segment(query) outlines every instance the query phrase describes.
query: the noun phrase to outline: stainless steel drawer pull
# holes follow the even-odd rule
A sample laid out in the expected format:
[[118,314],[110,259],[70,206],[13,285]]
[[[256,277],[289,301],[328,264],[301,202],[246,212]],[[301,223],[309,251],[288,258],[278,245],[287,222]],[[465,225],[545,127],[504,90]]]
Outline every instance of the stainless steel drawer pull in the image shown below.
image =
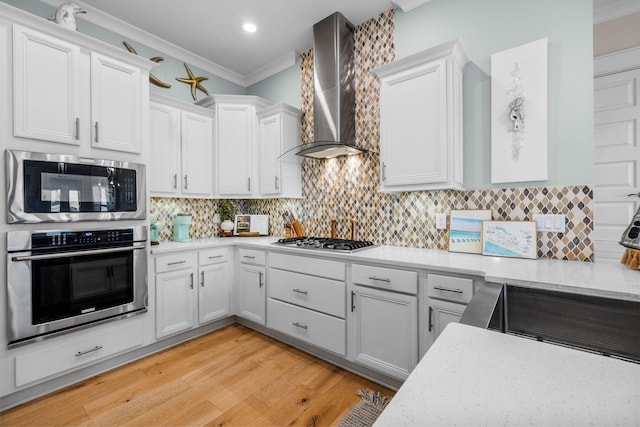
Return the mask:
[[306,330],[307,328],[308,330],[308,326],[306,325],[301,324],[297,322],[296,322],[291,323],[295,326]]
[[173,188],[176,189],[177,189],[177,174],[174,174],[173,177]]
[[442,291],[455,293],[462,294],[463,292],[462,290],[458,289],[450,289],[437,286],[434,286],[434,289],[437,290]]
[[82,351],[78,351],[75,355],[75,357],[77,357],[94,352],[99,350],[103,348],[104,347],[100,345],[96,345],[95,347],[88,350]]
[[381,278],[374,276],[369,276],[369,279],[372,280],[377,281],[381,281],[390,283],[392,281],[388,278]]
[[193,289],[194,289],[194,274],[192,273],[190,273],[190,288]]
[[433,309],[430,305],[429,307],[428,316],[428,331],[431,332],[433,328],[432,317],[433,313]]
[[95,142],[98,143],[99,141],[99,124],[96,120],[95,125]]
[[259,272],[259,287],[261,288],[263,285],[264,287],[263,278],[264,273],[263,272]]
[[170,266],[182,264],[186,263],[186,260],[183,260],[179,261],[167,263],[167,266]]
[[78,140],[80,139],[79,132],[79,120],[81,120],[77,117],[76,116],[75,123],[75,139]]
[[302,290],[295,288],[297,289],[292,289],[292,291],[298,293],[306,295],[308,294],[308,291],[304,290]]
[[203,271],[201,271],[201,286],[204,287],[205,285],[205,272]]
[[253,256],[243,255],[243,258],[250,259],[255,259],[255,256]]
[[224,258],[223,257],[225,256],[223,255],[217,255],[215,256],[210,256],[207,258],[211,260],[212,259]]
[[187,190],[188,188],[188,175],[185,174],[184,177],[184,189]]

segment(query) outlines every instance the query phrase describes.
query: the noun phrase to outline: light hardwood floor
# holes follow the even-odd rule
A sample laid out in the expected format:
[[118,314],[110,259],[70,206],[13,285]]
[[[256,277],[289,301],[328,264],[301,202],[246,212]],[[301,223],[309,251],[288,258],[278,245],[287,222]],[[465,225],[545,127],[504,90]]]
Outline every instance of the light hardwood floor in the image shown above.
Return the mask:
[[134,425],[171,426],[197,425],[220,426],[315,426],[336,425],[359,400],[356,391],[361,388],[369,388],[390,396],[395,392],[343,370],[271,338],[236,324],[224,328],[175,347],[86,380],[44,397],[0,413],[0,426],[50,426],[57,425],[116,426]]

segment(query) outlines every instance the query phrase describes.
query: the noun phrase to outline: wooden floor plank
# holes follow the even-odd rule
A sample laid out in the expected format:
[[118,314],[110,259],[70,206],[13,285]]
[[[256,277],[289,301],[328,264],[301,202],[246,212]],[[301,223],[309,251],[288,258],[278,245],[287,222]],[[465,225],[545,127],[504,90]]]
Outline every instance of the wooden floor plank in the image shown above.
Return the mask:
[[179,426],[188,425],[233,426],[278,426],[282,425],[311,426],[335,425],[360,400],[355,391],[361,388],[369,388],[393,396],[392,391],[273,339],[236,324],[203,336],[86,380],[44,397],[0,413],[0,426],[108,426],[122,425]]

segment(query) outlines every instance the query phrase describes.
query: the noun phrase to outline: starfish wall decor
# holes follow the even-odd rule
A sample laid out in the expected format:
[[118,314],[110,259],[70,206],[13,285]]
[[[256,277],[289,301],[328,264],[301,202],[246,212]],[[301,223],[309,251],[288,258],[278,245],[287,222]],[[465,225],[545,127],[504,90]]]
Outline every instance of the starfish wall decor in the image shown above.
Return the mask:
[[206,77],[195,77],[188,65],[185,62],[184,65],[188,75],[188,78],[175,78],[180,82],[191,85],[191,94],[193,99],[196,100],[196,89],[197,89],[203,92],[207,95],[209,95],[205,87],[201,85],[201,82],[209,79]]
[[[149,73],[149,79],[150,83],[163,88],[169,88],[172,86],[160,80],[156,77],[153,74]],[[123,43],[127,50],[133,54],[138,55],[135,49],[127,42],[123,40]],[[162,57],[154,57],[149,59],[157,64],[165,59]]]

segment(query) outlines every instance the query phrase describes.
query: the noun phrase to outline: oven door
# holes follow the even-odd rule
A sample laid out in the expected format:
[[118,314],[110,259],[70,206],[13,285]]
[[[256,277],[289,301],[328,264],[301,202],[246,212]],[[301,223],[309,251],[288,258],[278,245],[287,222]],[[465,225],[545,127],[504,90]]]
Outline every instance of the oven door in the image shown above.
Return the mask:
[[93,159],[62,155],[37,153],[13,150],[6,150],[7,190],[7,223],[63,222],[82,221],[132,219],[144,219],[146,215],[145,188],[145,166],[137,163]]
[[146,257],[145,244],[135,243],[133,245],[69,252],[40,253],[29,251],[8,254],[7,268],[8,306],[8,337],[10,346],[97,322],[136,314],[140,311],[146,311]]

